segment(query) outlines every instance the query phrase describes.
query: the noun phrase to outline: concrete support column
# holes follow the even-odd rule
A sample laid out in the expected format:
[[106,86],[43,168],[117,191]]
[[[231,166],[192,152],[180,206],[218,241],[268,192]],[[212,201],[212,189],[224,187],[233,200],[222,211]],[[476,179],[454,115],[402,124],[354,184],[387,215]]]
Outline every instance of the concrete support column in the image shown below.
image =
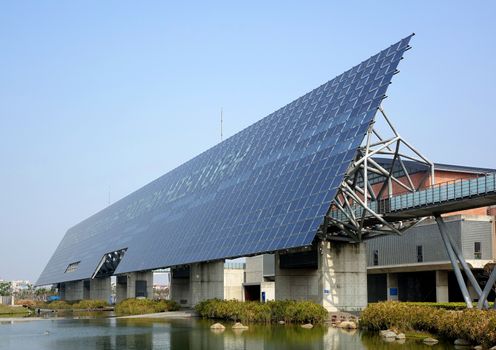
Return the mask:
[[112,293],[111,288],[111,277],[105,277],[103,278],[97,278],[90,280],[90,285],[89,298],[93,300],[100,300],[109,301]]
[[436,302],[449,302],[448,271],[438,270],[436,272]]
[[191,300],[192,307],[203,300],[215,298],[224,299],[224,260],[213,262],[192,264],[190,267],[190,278]]
[[120,275],[116,277],[116,303],[120,302],[128,298],[127,293],[127,275]]
[[[127,274],[127,298],[146,297],[144,298],[153,299],[153,271],[149,271],[133,272]],[[144,287],[144,291],[140,291],[141,287]],[[144,292],[138,295],[137,292]]]
[[191,299],[190,276],[190,268],[184,268],[180,269],[176,268],[171,268],[170,296],[171,300],[176,302],[180,305],[186,307],[191,307]]
[[69,301],[73,301],[80,300],[84,299],[84,283],[83,279],[78,281],[64,282],[65,287],[64,300]]
[[398,301],[399,295],[398,279],[398,275],[395,273],[388,273],[386,274],[387,282],[387,300],[390,301]]
[[301,268],[281,269],[280,264],[280,254],[276,253],[275,278],[275,300],[291,299],[300,300],[312,300],[322,305],[329,311],[359,311],[367,307],[367,283],[366,260],[366,251],[364,243],[355,244],[343,243],[319,242],[317,255],[318,269]]

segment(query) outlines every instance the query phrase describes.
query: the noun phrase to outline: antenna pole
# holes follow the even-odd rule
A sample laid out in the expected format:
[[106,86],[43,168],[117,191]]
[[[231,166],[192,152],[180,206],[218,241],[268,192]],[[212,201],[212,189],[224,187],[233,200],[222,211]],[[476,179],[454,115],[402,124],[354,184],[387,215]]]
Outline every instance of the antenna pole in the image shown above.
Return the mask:
[[223,141],[223,108],[221,108],[220,121],[220,133],[221,141]]

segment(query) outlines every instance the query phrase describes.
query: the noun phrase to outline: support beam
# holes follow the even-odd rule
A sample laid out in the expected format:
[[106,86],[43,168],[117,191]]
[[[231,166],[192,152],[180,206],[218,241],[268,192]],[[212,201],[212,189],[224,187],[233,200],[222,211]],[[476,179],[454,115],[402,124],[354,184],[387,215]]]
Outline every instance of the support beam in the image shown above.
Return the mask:
[[[482,292],[477,305],[478,308],[481,309],[485,307],[485,303],[487,303],[487,298],[491,290],[496,282],[496,267],[494,267],[487,282],[483,291]],[[496,309],[496,303],[495,301],[494,306]]]
[[466,285],[462,274],[458,265],[458,262],[454,251],[447,236],[448,235],[447,231],[446,226],[441,216],[437,215],[436,214],[435,218],[438,225],[441,236],[446,249],[453,269],[455,273],[456,278],[461,291],[465,302],[468,309],[473,307],[471,298]]

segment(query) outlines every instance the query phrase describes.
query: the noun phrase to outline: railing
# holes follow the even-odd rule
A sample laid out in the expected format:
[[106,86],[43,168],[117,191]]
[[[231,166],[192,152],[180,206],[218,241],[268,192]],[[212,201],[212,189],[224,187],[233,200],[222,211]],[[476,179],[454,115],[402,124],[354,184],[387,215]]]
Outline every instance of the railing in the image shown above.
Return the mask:
[[396,195],[390,198],[383,199],[379,201],[379,212],[384,213],[395,212],[418,207],[423,207],[472,197],[476,196],[480,196],[496,192],[496,173],[491,173],[472,179],[459,179],[433,185],[428,188],[411,193]]
[[[427,188],[414,192],[409,192],[401,194],[396,194],[389,198],[385,198],[377,201],[371,201],[368,206],[371,210],[377,213],[382,214],[397,212],[410,209],[430,206],[458,200],[487,195],[496,193],[496,173],[489,173],[476,178],[468,179],[461,179],[453,180],[433,185]],[[343,213],[336,209],[331,211],[331,217],[343,221],[348,221],[347,217]],[[356,204],[350,205],[355,217],[361,217],[363,208]],[[370,213],[365,216],[370,216]]]

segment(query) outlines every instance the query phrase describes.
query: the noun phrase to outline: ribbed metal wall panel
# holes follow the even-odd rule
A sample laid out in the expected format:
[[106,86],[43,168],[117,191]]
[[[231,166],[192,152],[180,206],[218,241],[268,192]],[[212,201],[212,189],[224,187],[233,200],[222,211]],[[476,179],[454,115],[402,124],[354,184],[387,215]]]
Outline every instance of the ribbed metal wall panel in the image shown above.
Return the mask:
[[466,259],[474,259],[474,242],[481,242],[481,259],[492,259],[492,222],[488,221],[479,221],[465,220],[461,223],[462,231],[462,244],[463,254]]

